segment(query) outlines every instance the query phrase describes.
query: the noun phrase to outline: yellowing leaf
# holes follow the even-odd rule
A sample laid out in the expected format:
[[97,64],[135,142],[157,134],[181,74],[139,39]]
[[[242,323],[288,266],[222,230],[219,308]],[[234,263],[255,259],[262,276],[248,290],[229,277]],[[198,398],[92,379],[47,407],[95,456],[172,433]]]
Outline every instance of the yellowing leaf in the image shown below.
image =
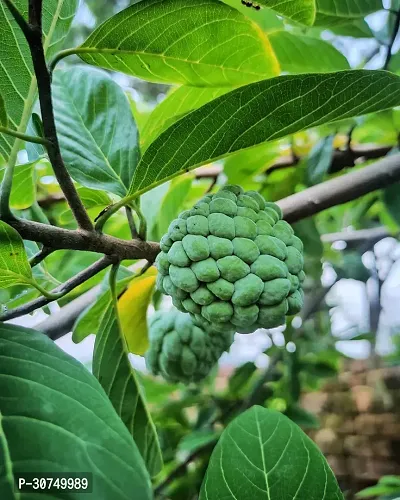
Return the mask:
[[157,272],[155,267],[151,267],[146,273],[132,280],[125,293],[118,299],[118,310],[121,329],[125,337],[129,351],[134,354],[143,355],[146,351],[149,345],[148,338],[148,331],[146,318],[147,314],[147,309],[150,302],[155,284]]

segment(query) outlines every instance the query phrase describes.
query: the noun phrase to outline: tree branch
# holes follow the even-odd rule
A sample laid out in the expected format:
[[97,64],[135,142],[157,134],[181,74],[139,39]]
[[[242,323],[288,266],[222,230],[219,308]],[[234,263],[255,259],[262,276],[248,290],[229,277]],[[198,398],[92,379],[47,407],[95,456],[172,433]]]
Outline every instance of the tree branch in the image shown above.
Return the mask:
[[385,158],[371,165],[358,170],[327,181],[290,196],[277,202],[283,211],[285,220],[289,222],[294,222],[313,215],[333,206],[339,205],[358,198],[366,194],[385,187],[393,183],[400,181],[400,154],[396,154]]
[[327,243],[333,243],[337,241],[344,241],[348,243],[357,244],[363,242],[367,240],[374,240],[378,241],[384,238],[389,237],[394,235],[389,232],[385,227],[378,227],[374,228],[352,231],[347,231],[332,233],[328,233],[321,236],[322,242]]
[[42,41],[43,36],[41,23],[42,11],[42,0],[29,0],[29,25],[25,20],[10,0],[6,0],[7,5],[24,34],[29,46],[38,87],[40,107],[42,116],[44,133],[47,144],[46,144],[48,155],[58,182],[64,194],[80,228],[89,231],[93,230],[93,225],[86,211],[70,176],[68,173],[62,158],[56,132],[51,93],[51,85],[50,76],[47,68]]
[[[56,298],[58,299],[66,295],[75,288],[100,272],[110,265],[119,261],[117,257],[106,256],[101,259],[87,268],[58,287],[51,291],[52,294],[61,294]],[[6,312],[2,315],[0,315],[0,321],[5,321],[22,316],[48,304],[56,299],[52,298],[47,298],[42,296],[28,303],[22,305]]]
[[392,49],[398,33],[400,26],[400,10],[395,13],[395,21],[391,39],[387,47],[387,53],[385,61],[382,69],[387,70],[389,69],[389,67],[392,55]]
[[53,250],[47,247],[43,247],[40,251],[35,254],[29,261],[31,268],[35,267],[37,265],[41,262],[49,255],[53,252]]

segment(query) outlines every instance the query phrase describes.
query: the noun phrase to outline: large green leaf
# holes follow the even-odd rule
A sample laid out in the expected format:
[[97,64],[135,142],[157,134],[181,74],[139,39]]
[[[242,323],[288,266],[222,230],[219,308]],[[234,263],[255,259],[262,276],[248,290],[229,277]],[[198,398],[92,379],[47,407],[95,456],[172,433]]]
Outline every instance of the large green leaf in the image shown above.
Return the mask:
[[130,362],[126,342],[120,330],[113,301],[111,299],[106,308],[96,338],[93,361],[93,373],[97,377],[117,412],[133,437],[151,475],[155,476],[162,468],[162,458],[155,426],[147,409],[142,391]]
[[86,187],[107,191],[122,196],[126,194],[139,158],[138,133],[127,97],[119,86],[106,73],[94,68],[75,65],[72,69],[56,70],[53,77],[53,99],[58,135],[64,160],[73,178]]
[[315,25],[332,26],[346,24],[352,19],[362,18],[369,14],[377,11],[383,8],[382,4],[382,0],[364,0],[360,1],[348,0],[316,0],[317,14],[315,22]]
[[327,42],[314,37],[294,34],[287,31],[277,31],[270,34],[269,39],[281,66],[282,71],[292,73],[327,72],[349,69],[349,63],[343,54]]
[[236,0],[221,0],[225,3],[235,8],[241,12],[255,22],[261,27],[263,31],[267,33],[278,29],[283,29],[284,24],[283,19],[279,16],[277,12],[266,8],[261,10],[257,10],[253,8],[249,8],[240,1]]
[[[29,49],[24,36],[6,6],[5,2],[0,2],[0,30],[1,34],[0,53],[0,92],[3,96],[8,113],[9,126],[24,133],[30,117],[36,94],[36,81],[34,77]],[[43,13],[44,49],[47,58],[60,48],[68,31],[77,6],[77,0],[47,0]],[[15,138],[0,134],[0,154],[7,158],[10,154]],[[23,15],[27,18],[28,4],[25,0],[15,0],[14,4]]]
[[178,120],[190,112],[198,108],[233,89],[229,87],[213,88],[208,87],[204,88],[182,86],[175,89],[157,106],[151,114],[144,128],[141,139],[144,151],[158,135]]
[[316,11],[315,0],[288,0],[284,1],[280,0],[257,0],[256,4],[260,4],[275,10],[280,14],[294,21],[307,25],[312,25],[314,21]]
[[344,500],[333,473],[326,460],[316,446],[297,425],[281,413],[255,406],[230,423],[222,435],[212,454],[200,494],[200,500],[229,499],[252,500],[256,498],[263,498],[271,500]]
[[400,77],[384,71],[353,70],[335,73],[283,76],[248,85],[232,91],[208,103],[183,117],[166,130],[149,146],[137,168],[130,190],[130,194],[143,192],[175,175],[225,156],[236,151],[254,146],[263,142],[273,140],[315,126],[400,105]]
[[23,242],[17,231],[3,221],[0,221],[0,288],[6,288],[15,285],[23,285],[32,284],[33,281],[31,268],[28,261]]
[[260,28],[236,10],[217,0],[142,0],[115,15],[95,30],[77,51],[79,55],[85,62],[132,75],[154,82],[177,83],[198,86],[224,86],[241,85],[275,75],[279,72],[279,66],[267,38],[262,32]]
[[[93,497],[100,500],[132,498],[132,491],[136,499],[146,500],[152,498],[150,480],[139,452],[131,436],[117,415],[97,380],[77,361],[65,353],[44,335],[36,331],[7,324],[0,324],[0,461],[3,466],[0,470],[0,497],[6,499],[32,498],[24,494],[20,496],[13,491],[14,475],[27,472],[44,473],[91,473],[93,477]],[[77,494],[69,494],[67,498],[82,498]]]

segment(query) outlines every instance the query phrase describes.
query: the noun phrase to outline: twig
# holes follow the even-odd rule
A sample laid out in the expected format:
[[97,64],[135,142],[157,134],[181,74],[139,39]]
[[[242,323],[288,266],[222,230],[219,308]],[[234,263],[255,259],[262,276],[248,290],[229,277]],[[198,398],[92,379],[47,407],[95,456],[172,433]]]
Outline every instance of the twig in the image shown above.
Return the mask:
[[127,207],[129,206],[125,207],[126,214],[130,230],[132,239],[136,239],[138,238],[138,234],[133,216],[131,207]]
[[374,240],[378,241],[386,237],[393,236],[385,227],[378,227],[376,228],[367,229],[352,231],[346,231],[333,233],[329,233],[321,235],[322,242],[327,243],[333,243],[340,240],[355,244],[362,242],[366,240]]
[[[87,268],[83,271],[50,292],[53,294],[59,294],[58,299],[66,295],[75,288],[94,276],[114,262],[118,262],[118,258],[114,257],[106,256],[101,259]],[[40,297],[30,302],[22,305],[4,313],[4,314],[0,316],[0,321],[5,321],[22,316],[48,304],[56,299]]]
[[15,130],[0,126],[0,133],[1,133],[15,137],[25,141],[28,142],[45,145],[45,146],[49,146],[51,144],[45,138],[23,134]]
[[388,70],[389,68],[390,63],[392,55],[392,49],[398,33],[400,26],[400,10],[395,13],[395,21],[393,30],[391,38],[389,43],[387,47],[387,53],[383,67],[384,70]]
[[371,165],[357,171],[349,173],[314,186],[279,201],[278,203],[284,213],[284,218],[289,222],[295,222],[315,214],[333,206],[339,205],[358,198],[368,193],[385,187],[393,183],[400,181],[400,154],[396,154],[385,158]]
[[32,268],[34,267],[44,260],[47,256],[51,254],[54,250],[47,247],[43,247],[40,251],[35,254],[29,261],[30,267]]
[[57,136],[52,101],[50,76],[47,68],[42,41],[42,0],[29,0],[29,25],[24,19],[11,0],[5,0],[12,14],[22,31],[28,43],[30,51],[38,87],[40,105],[43,122],[43,127],[48,155],[58,182],[63,192],[80,228],[87,231],[92,231],[93,227],[92,223],[87,213],[71,178],[66,168],[62,158]]

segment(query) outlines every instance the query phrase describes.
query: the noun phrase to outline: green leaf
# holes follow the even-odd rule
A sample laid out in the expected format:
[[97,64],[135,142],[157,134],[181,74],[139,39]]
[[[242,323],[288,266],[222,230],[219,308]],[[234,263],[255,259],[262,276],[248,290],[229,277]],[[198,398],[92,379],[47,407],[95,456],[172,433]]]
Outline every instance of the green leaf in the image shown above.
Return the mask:
[[[380,497],[384,495],[400,495],[399,487],[387,486],[380,484],[367,488],[361,491],[356,494],[356,498],[375,498]],[[393,500],[398,500],[396,499],[400,497],[389,497],[395,499]]]
[[344,500],[338,484],[326,460],[316,446],[297,425],[281,413],[255,406],[232,421],[223,433],[213,452],[200,493],[200,500],[221,498],[228,499],[252,500],[256,498],[263,498],[274,500]]
[[320,140],[312,149],[306,161],[307,165],[307,182],[309,186],[311,186],[322,182],[326,174],[327,174],[332,161],[332,157],[334,146],[334,140],[335,136],[332,135]]
[[[36,97],[36,80],[34,76],[29,48],[21,31],[4,2],[0,2],[0,30],[1,34],[0,55],[0,93],[4,99],[8,114],[9,127],[24,133],[31,115],[31,111]],[[43,29],[44,37],[43,41],[45,54],[47,58],[60,48],[68,31],[77,7],[77,0],[48,0],[43,11]],[[0,134],[0,154],[8,159],[16,138]],[[25,0],[14,0],[14,6],[27,18],[28,4]]]
[[0,125],[6,127],[7,127],[8,123],[7,110],[6,112],[5,104],[4,100],[0,94]]
[[[99,328],[108,305],[111,299],[110,289],[108,288],[95,299],[94,302],[79,315],[74,324],[72,331],[72,341],[78,344],[91,334],[96,334]],[[132,275],[117,282],[116,289],[118,295],[125,289],[134,276]]]
[[205,164],[239,150],[251,147],[266,141],[273,140],[315,126],[400,105],[400,78],[388,72],[380,71],[354,70],[327,74],[294,75],[282,76],[248,85],[232,91],[212,101],[187,115],[167,129],[149,146],[137,168],[130,190],[130,194],[141,193],[183,172]]
[[23,241],[16,230],[4,222],[0,221],[0,288],[6,288],[15,285],[31,285],[33,281],[32,273],[24,247]]
[[93,360],[93,374],[97,377],[118,414],[132,435],[147,466],[151,476],[155,476],[162,468],[162,458],[156,430],[148,410],[139,384],[129,359],[125,340],[120,330],[113,303],[111,300],[107,305],[96,339]]
[[181,451],[191,453],[207,445],[217,441],[219,433],[213,430],[195,430],[183,437],[181,441],[179,442],[177,451],[180,452]]
[[282,71],[292,73],[325,72],[330,72],[338,70],[345,70],[350,68],[349,64],[345,56],[329,43],[320,39],[308,36],[295,34],[285,31],[277,31],[269,35],[270,42],[274,50],[281,67]]
[[399,195],[400,183],[395,183],[383,190],[383,199],[387,210],[396,223],[400,226],[400,199]]
[[277,13],[269,9],[256,10],[256,9],[249,8],[237,0],[222,0],[227,4],[236,9],[261,27],[263,31],[267,33],[276,30],[283,29],[284,25],[283,20]]
[[[36,191],[34,179],[34,169],[37,161],[32,162],[15,166],[10,201],[10,206],[14,209],[21,210],[31,207],[36,198]],[[0,183],[3,178],[6,168],[4,167],[0,169]]]
[[122,196],[126,194],[139,158],[138,133],[130,108],[128,99],[120,87],[105,72],[89,67],[75,66],[71,69],[55,70],[53,77],[53,101],[59,141],[64,160],[72,177],[84,186],[94,189],[107,191]]
[[165,195],[161,203],[158,215],[158,234],[159,240],[166,233],[170,224],[179,214],[182,208],[182,204],[189,192],[192,184],[193,178],[192,174],[180,176],[178,178],[173,180],[170,185],[168,191]]
[[289,418],[295,423],[300,426],[304,429],[316,429],[320,428],[320,423],[317,417],[311,413],[305,410],[297,405],[290,405],[285,411],[285,415]]
[[382,0],[364,0],[361,2],[350,0],[316,0],[317,13],[315,21],[316,26],[332,26],[344,24],[348,24],[349,20],[352,19],[362,18],[367,15],[382,9]]
[[[7,324],[0,324],[0,349],[1,355],[0,380],[0,461],[4,466],[0,480],[0,497],[6,499],[30,498],[29,494],[17,495],[13,490],[14,475],[29,472],[42,473],[51,472],[55,473],[90,472],[93,476],[93,495],[97,498],[128,499],[135,491],[135,499],[150,500],[152,496],[150,480],[139,452],[132,438],[117,415],[97,380],[76,360],[64,352],[44,335],[34,330]],[[78,494],[69,497],[78,498]]]
[[178,120],[185,116],[185,115],[233,89],[229,87],[215,88],[203,88],[184,86],[173,89],[162,103],[155,107],[149,118],[143,131],[141,140],[144,150],[165,130]]
[[284,1],[280,0],[258,0],[255,3],[268,7],[296,22],[310,26],[314,23],[316,9],[315,4],[315,0],[288,0]]
[[95,30],[76,52],[85,62],[138,77],[149,81],[184,84],[202,87],[215,87],[241,85],[279,74],[279,66],[267,38],[257,26],[236,10],[217,0],[142,0],[115,15]]

